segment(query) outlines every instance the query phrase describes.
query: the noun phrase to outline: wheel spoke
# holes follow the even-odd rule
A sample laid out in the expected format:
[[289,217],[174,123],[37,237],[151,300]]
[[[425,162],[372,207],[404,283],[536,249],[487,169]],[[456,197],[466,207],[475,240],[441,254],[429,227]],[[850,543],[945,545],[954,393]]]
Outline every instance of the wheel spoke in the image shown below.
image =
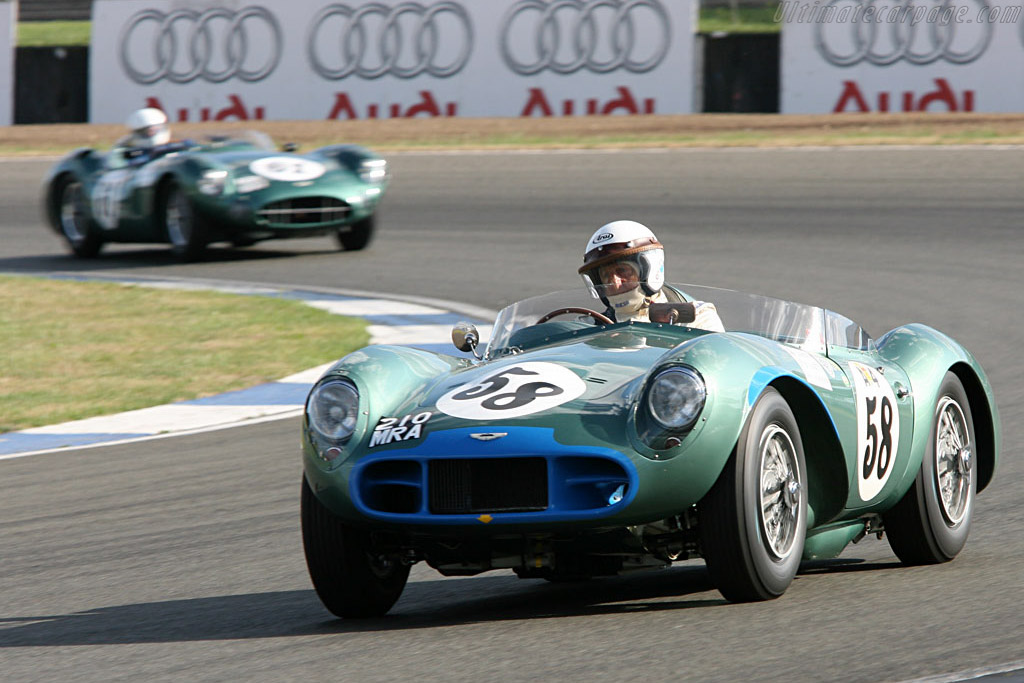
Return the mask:
[[963,518],[969,506],[971,494],[971,474],[969,466],[962,462],[965,450],[970,448],[970,442],[966,419],[959,405],[951,398],[945,397],[940,404],[938,422],[936,428],[935,455],[935,474],[942,511],[948,524],[958,524]]
[[761,454],[760,493],[762,533],[768,548],[776,558],[785,558],[792,550],[799,517],[799,481],[795,475],[796,465],[794,448],[786,432],[775,423],[767,428],[761,439]]

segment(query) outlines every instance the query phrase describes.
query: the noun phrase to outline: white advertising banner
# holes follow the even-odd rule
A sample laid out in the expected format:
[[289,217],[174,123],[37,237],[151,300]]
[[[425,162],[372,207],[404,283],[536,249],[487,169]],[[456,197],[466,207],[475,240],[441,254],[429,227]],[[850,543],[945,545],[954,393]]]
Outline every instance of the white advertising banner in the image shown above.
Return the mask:
[[6,1],[0,0],[0,126],[11,125],[13,121],[14,95],[14,52],[16,44],[16,34],[18,5],[17,0]]
[[173,121],[358,119],[427,116],[500,117],[692,112],[694,96],[694,0],[352,0],[291,0],[287,3],[252,0],[94,0],[90,74],[90,122],[118,122],[139,106],[159,106]]
[[983,0],[781,0],[774,18],[781,23],[780,110],[784,113],[895,112],[1024,112],[1024,24],[1021,4],[998,4]]

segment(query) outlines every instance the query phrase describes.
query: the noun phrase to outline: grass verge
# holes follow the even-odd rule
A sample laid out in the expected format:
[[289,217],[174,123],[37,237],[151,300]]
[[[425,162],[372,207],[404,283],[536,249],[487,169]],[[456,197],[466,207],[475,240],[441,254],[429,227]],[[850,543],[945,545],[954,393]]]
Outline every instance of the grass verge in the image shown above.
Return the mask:
[[[250,128],[264,132],[280,143],[295,142],[305,151],[336,142],[357,142],[382,153],[410,150],[490,150],[520,148],[547,149],[713,147],[745,146],[758,147],[885,145],[1024,144],[1024,114],[923,113],[791,115],[769,114],[708,114],[495,118],[457,118],[313,121],[234,121],[173,124],[174,137],[203,140],[208,134],[231,135]],[[57,155],[78,147],[108,148],[125,130],[118,124],[38,124],[9,126],[0,137],[0,157]]]
[[268,382],[333,360],[369,343],[365,321],[326,313],[297,301],[202,291],[174,291],[99,282],[77,282],[0,275],[0,433],[202,397]]

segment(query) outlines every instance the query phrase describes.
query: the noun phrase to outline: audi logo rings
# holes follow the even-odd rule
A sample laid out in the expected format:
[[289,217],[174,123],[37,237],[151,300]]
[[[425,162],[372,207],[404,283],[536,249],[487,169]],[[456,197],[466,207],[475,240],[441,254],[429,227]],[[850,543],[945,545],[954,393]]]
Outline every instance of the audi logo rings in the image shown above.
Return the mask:
[[[251,82],[262,80],[275,69],[281,57],[283,44],[282,31],[275,16],[264,7],[252,6],[236,11],[224,8],[212,8],[202,12],[182,9],[165,14],[157,10],[145,10],[134,15],[126,24],[119,39],[121,65],[130,78],[140,84],[151,84],[165,78],[174,83],[182,84],[201,78],[213,83],[219,83],[235,76],[244,81]],[[153,45],[153,68],[148,70],[137,62],[145,59],[138,50],[133,50],[140,42]],[[260,30],[260,39],[269,34],[270,41],[250,39],[250,30]],[[256,58],[263,58],[256,68],[247,68],[253,50]],[[143,26],[149,23],[155,24],[155,35],[150,37]]]
[[[461,71],[469,59],[473,45],[472,23],[466,9],[456,2],[444,1],[428,6],[415,2],[402,2],[392,6],[377,2],[364,3],[356,9],[340,4],[329,5],[320,11],[313,20],[307,44],[307,53],[314,70],[326,79],[339,80],[354,74],[365,79],[376,79],[389,74],[402,79],[410,79],[425,73],[440,78],[449,77]],[[341,54],[340,60],[330,64],[325,57],[325,47],[334,47],[324,27],[342,24],[337,45]],[[442,47],[447,51],[455,45],[454,56],[442,54]]]
[[[957,22],[951,19],[960,7],[951,0],[936,2],[908,0],[884,6],[888,11],[875,13],[873,7],[877,0],[832,0],[822,9],[825,20],[817,22],[815,28],[815,46],[820,55],[831,64],[842,67],[855,65],[865,61],[876,66],[886,66],[901,60],[917,65],[926,65],[942,59],[954,64],[965,64],[974,61],[988,48],[993,32],[993,23],[982,21]],[[954,49],[953,43],[958,31],[963,35],[964,30],[977,32],[977,36],[966,49]],[[979,9],[978,18],[988,13],[989,0],[974,0]],[[894,12],[899,21],[883,20],[889,12]],[[827,20],[828,16],[841,16],[845,11],[847,19]],[[843,26],[843,31],[825,31],[829,26]],[[882,31],[883,23],[891,28],[887,33]],[[855,15],[852,21],[848,16],[851,12]]]
[[[545,69],[564,75],[586,68],[595,73],[607,73],[622,68],[634,73],[643,73],[655,68],[665,57],[671,43],[671,25],[667,11],[658,0],[522,0],[512,6],[502,20],[501,52],[508,67],[520,75],[533,75]],[[652,14],[660,32],[652,53],[644,59],[637,58],[639,10],[646,9]],[[536,60],[521,59],[514,54],[510,43],[519,36],[525,23],[528,37],[532,33]],[[609,40],[603,51],[599,50],[603,35]],[[536,23],[528,24],[528,17],[536,13]]]

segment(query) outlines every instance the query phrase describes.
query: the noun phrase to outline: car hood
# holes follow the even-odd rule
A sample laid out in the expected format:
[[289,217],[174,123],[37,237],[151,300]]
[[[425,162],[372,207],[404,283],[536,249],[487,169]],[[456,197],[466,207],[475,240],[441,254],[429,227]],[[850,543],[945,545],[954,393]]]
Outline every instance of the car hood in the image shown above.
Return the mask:
[[503,357],[448,374],[402,404],[395,413],[397,417],[431,411],[431,430],[465,426],[469,423],[538,425],[565,415],[606,417],[628,411],[643,379],[666,353],[689,338],[684,335],[654,335],[628,328],[594,334],[580,340]]
[[332,158],[324,157],[313,157],[283,152],[271,152],[263,150],[226,150],[222,151],[202,151],[195,154],[211,164],[230,170],[235,176],[261,175],[273,181],[288,181],[319,180],[336,177],[342,175],[348,178],[353,178],[352,170]]

